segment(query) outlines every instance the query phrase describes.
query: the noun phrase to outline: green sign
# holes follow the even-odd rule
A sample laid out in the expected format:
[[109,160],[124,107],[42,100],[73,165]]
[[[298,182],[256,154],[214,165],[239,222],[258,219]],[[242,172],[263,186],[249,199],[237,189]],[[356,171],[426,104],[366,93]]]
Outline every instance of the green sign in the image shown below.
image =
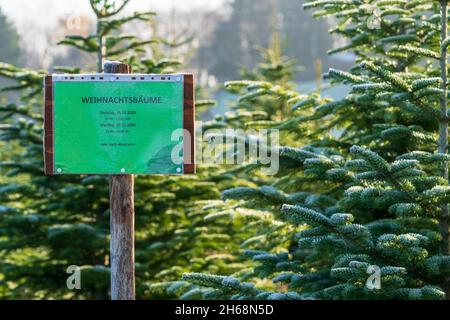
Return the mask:
[[[79,75],[75,77],[53,76],[50,89],[46,88],[46,108],[45,112],[46,128],[45,148],[46,152],[46,173],[51,174],[179,174],[186,173],[185,160],[193,160],[193,150],[188,150],[189,158],[184,155],[186,147],[194,146],[183,139],[193,140],[193,121],[193,100],[191,111],[189,107],[190,103],[186,99],[186,93],[192,92],[192,84],[185,81],[186,75],[155,76],[149,75]],[[52,96],[51,113],[48,109],[48,94]],[[52,139],[50,147],[49,132]],[[192,136],[185,136],[191,132]],[[52,128],[47,124],[51,122]]]

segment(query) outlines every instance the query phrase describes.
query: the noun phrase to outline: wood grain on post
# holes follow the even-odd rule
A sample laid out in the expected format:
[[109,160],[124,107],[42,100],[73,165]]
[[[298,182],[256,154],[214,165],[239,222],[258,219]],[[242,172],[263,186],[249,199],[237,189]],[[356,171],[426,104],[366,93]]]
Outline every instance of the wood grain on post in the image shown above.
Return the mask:
[[46,175],[50,175],[54,174],[54,126],[53,122],[54,116],[53,91],[53,79],[51,75],[45,77],[45,91],[44,114],[44,167]]
[[[111,293],[111,300],[135,300],[135,272],[134,249],[134,175],[112,175],[110,178],[110,234],[111,232],[110,247]],[[118,62],[105,62],[104,69],[104,73],[131,73],[131,69],[129,65]]]

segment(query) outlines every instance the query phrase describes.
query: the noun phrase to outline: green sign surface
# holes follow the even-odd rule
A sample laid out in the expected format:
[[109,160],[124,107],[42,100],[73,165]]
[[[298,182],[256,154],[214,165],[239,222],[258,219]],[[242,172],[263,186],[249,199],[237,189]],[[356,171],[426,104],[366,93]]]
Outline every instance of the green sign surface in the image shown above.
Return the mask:
[[183,81],[173,81],[136,82],[130,81],[78,81],[55,81],[53,85],[54,169],[56,174],[182,174],[183,165],[174,163],[172,159],[172,150],[183,141],[182,136],[176,141],[172,141],[172,134],[177,130],[183,129]]

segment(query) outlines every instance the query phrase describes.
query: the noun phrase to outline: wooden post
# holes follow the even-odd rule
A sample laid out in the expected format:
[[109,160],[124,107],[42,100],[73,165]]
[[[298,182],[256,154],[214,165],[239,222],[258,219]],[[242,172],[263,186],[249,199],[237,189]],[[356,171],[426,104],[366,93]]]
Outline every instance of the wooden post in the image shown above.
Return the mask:
[[[110,229],[111,236],[110,241],[110,259],[111,281],[111,300],[135,300],[135,274],[134,251],[134,175],[112,175],[110,178]],[[118,62],[105,62],[104,67],[104,73],[131,73],[131,66]]]

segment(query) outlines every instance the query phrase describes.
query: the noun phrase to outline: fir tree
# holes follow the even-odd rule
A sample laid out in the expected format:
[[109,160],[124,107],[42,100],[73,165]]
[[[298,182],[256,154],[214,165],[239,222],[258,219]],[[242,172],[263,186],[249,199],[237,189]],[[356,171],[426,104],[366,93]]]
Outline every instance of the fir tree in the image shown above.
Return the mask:
[[[2,104],[0,111],[2,122],[0,129],[1,140],[12,146],[9,154],[2,158],[1,167],[7,178],[0,180],[0,298],[75,298],[108,298],[110,277],[109,272],[109,205],[108,176],[44,176],[42,154],[42,80],[47,71],[23,69],[7,64],[0,64],[0,75],[15,81],[12,85],[2,90],[19,90],[23,96],[14,103]],[[230,240],[240,238],[236,233],[241,225],[217,224],[212,226],[203,219],[202,200],[218,198],[221,187],[231,187],[230,179],[210,175],[208,170],[200,168],[198,176],[169,177],[165,176],[137,177],[135,185],[136,234],[136,291],[138,299],[174,296],[175,292],[160,291],[154,284],[162,281],[177,280],[186,271],[225,273],[241,269],[242,265],[231,256],[225,262],[226,253],[236,251],[237,243]],[[134,21],[140,22],[144,26],[155,14],[151,12],[134,13],[130,16],[119,15],[128,1],[106,1],[92,0],[91,4],[97,19],[97,32],[89,36],[68,36],[59,44],[72,46],[92,55],[92,68],[101,71],[104,59],[117,59],[131,64],[134,72],[151,73],[170,73],[181,67],[180,61],[165,58],[163,45],[177,46],[156,37],[145,41],[133,35],[121,33],[120,29],[124,24]],[[67,268],[71,265],[81,266],[81,291],[70,291],[66,288]],[[57,67],[56,71],[79,73],[81,68]]]
[[[352,87],[352,92],[341,101],[329,101],[313,96],[305,96],[292,91],[282,91],[268,81],[257,96],[278,94],[293,108],[287,119],[274,126],[290,133],[303,130],[309,145],[294,143],[279,148],[281,170],[277,179],[267,186],[231,189],[222,194],[228,206],[259,213],[261,220],[268,220],[292,231],[285,235],[289,243],[271,246],[267,238],[272,230],[260,227],[259,241],[245,241],[243,245],[256,266],[246,274],[229,277],[206,274],[185,274],[184,279],[202,289],[205,297],[275,299],[445,299],[449,289],[450,263],[448,229],[448,168],[447,53],[447,1],[402,1],[319,0],[306,2],[305,8],[316,8],[315,16],[333,16],[337,25],[331,30],[349,39],[349,44],[330,53],[352,50],[358,57],[357,65],[349,72],[331,69],[326,76],[336,83],[345,83]],[[248,280],[271,279],[272,286],[256,286]],[[257,86],[252,82],[241,82],[252,93]],[[379,275],[380,282],[369,283]]]

